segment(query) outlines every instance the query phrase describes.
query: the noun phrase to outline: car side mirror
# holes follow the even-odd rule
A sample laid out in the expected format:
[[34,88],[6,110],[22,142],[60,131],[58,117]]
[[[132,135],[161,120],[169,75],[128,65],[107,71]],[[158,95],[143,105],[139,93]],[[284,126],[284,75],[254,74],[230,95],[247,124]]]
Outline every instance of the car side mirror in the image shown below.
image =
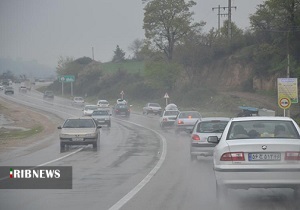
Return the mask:
[[57,129],[62,129],[62,127],[60,126],[58,126]]
[[209,136],[207,139],[208,142],[211,143],[218,144],[219,142],[219,138],[216,136]]

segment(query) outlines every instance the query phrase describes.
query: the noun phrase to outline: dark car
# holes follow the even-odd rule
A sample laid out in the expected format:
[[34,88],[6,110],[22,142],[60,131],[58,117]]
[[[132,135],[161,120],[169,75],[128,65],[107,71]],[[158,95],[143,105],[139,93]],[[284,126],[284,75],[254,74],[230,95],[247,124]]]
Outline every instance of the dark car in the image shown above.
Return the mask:
[[126,104],[116,104],[113,109],[113,112],[114,116],[124,116],[129,117],[130,115],[130,107]]
[[43,99],[54,99],[54,93],[51,91],[45,91],[43,97]]

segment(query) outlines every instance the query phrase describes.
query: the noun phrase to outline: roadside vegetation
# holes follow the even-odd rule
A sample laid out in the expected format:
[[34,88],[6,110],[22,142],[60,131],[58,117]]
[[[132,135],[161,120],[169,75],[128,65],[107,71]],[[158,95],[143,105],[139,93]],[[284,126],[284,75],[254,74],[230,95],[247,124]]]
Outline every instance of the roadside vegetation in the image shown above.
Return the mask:
[[[86,96],[92,102],[102,98],[113,101],[120,96],[120,92],[123,90],[127,99],[141,105],[146,101],[153,101],[165,104],[164,94],[168,92],[171,101],[183,107],[199,107],[214,110],[230,110],[229,106],[237,105],[259,106],[252,100],[240,102],[221,93],[224,91],[243,91],[255,93],[276,92],[275,84],[269,88],[264,88],[264,84],[278,77],[287,77],[287,68],[289,68],[289,77],[299,77],[300,73],[300,0],[266,0],[263,4],[258,6],[256,12],[250,16],[251,27],[247,30],[239,29],[233,21],[231,25],[231,33],[229,34],[228,21],[224,21],[223,26],[218,30],[213,28],[207,33],[201,31],[206,22],[194,22],[193,17],[194,13],[189,10],[197,3],[193,1],[170,0],[144,0],[144,18],[145,40],[136,39],[129,48],[134,55],[130,58],[126,58],[125,52],[117,45],[111,62],[105,63],[98,62],[86,57],[76,59],[69,57],[59,57],[57,69],[57,75],[74,75],[76,79],[74,83],[74,95]],[[61,85],[57,80],[49,88],[59,94],[61,90]],[[64,90],[70,93],[70,83],[65,83]]]

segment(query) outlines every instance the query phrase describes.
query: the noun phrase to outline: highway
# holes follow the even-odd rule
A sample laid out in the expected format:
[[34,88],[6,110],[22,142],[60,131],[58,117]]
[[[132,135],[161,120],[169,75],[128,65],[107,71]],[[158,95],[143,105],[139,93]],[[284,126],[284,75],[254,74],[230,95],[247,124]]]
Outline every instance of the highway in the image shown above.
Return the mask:
[[[267,189],[229,190],[228,202],[219,206],[216,198],[215,181],[212,157],[200,157],[195,161],[190,161],[189,148],[189,136],[186,132],[175,135],[173,130],[162,130],[158,124],[159,117],[154,115],[143,115],[139,113],[132,113],[129,119],[112,117],[112,128],[101,127],[100,150],[94,151],[91,146],[75,146],[66,152],[60,154],[58,134],[59,130],[35,143],[22,148],[17,148],[0,154],[0,166],[73,166],[73,189],[55,190],[14,190],[0,189],[0,209],[20,209],[25,210],[40,209],[44,210],[61,209],[79,210],[86,209],[117,210],[115,209],[130,210],[136,209],[165,210],[201,209],[205,210],[224,209],[245,210],[262,209],[269,210],[298,209],[298,204],[292,199],[292,189]],[[1,91],[0,96],[3,100],[18,103],[42,113],[59,126],[65,118],[76,116],[82,116],[82,110],[71,106],[71,100],[55,97],[54,102],[42,100],[42,93],[33,90],[26,93],[20,93],[16,90],[14,95],[5,95]]]

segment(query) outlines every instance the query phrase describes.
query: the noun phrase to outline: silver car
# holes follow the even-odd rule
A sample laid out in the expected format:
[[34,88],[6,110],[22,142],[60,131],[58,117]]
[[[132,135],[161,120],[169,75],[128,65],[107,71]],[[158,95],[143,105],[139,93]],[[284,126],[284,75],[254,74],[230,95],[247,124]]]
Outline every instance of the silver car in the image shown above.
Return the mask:
[[96,121],[98,125],[108,125],[106,126],[111,127],[111,115],[107,109],[100,109],[102,110],[97,110],[93,111],[92,116],[92,118]]
[[190,133],[190,132],[193,128],[196,122],[202,117],[200,113],[196,111],[181,111],[178,115],[174,124],[175,128],[175,133],[177,134],[183,131]]
[[58,127],[60,130],[59,139],[60,137],[60,148],[61,152],[65,151],[66,147],[64,146],[69,145],[85,145],[92,144],[94,149],[97,149],[98,143],[100,140],[100,133],[99,128],[101,128],[102,127],[97,125],[93,118],[89,117],[83,117],[81,118],[68,118],[63,124],[63,125]]
[[225,200],[228,188],[246,189],[251,188],[290,188],[294,189],[294,195],[296,199],[300,199],[300,131],[299,127],[291,118],[283,117],[241,117],[231,119],[226,127],[220,140],[219,141],[217,136],[212,136],[208,138],[208,142],[213,143],[218,143],[215,147],[213,160],[217,186],[217,192],[218,200]]
[[213,154],[213,150],[215,146],[215,144],[207,142],[207,138],[210,136],[216,136],[220,138],[224,130],[230,119],[231,118],[217,117],[207,117],[197,121],[191,133],[190,155],[191,159],[191,160],[195,160],[198,156],[212,156]]
[[143,114],[148,114],[146,115],[150,114],[161,115],[162,110],[161,106],[157,103],[147,103],[143,108]]

